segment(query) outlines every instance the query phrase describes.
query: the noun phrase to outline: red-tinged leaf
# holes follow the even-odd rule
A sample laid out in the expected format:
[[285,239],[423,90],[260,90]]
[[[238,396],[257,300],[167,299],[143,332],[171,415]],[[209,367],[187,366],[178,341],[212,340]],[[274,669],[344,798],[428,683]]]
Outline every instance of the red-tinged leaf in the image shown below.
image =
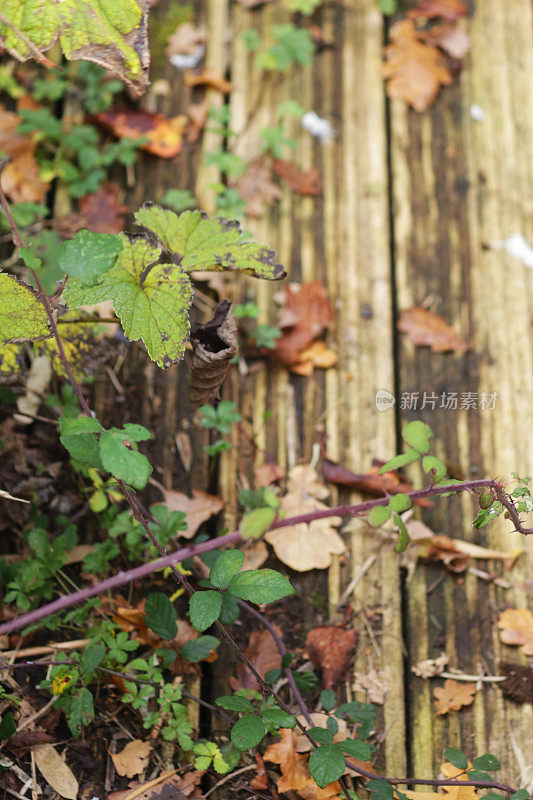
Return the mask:
[[333,626],[314,628],[306,637],[306,651],[313,665],[321,672],[325,689],[333,689],[340,685],[344,679],[345,674],[353,659],[359,639],[359,633],[353,629],[346,629]]
[[109,109],[96,115],[96,120],[118,138],[147,139],[148,141],[141,145],[141,148],[157,156],[165,158],[171,158],[177,155],[182,147],[183,132],[187,123],[187,118],[183,115],[168,119],[161,114],[133,108],[118,108],[116,109]]
[[397,325],[398,330],[407,334],[411,341],[417,346],[430,346],[433,352],[442,353],[451,351],[458,352],[463,352],[469,349],[469,345],[456,333],[454,329],[445,322],[443,318],[423,308],[415,307],[401,311]]
[[278,359],[288,366],[299,362],[301,353],[316,339],[320,336],[333,319],[333,312],[326,289],[318,280],[309,283],[300,285],[290,285],[285,288],[285,302],[280,312],[278,325],[283,331],[282,335],[276,342],[275,354]]
[[105,182],[101,186],[98,192],[86,195],[80,199],[80,210],[85,220],[85,228],[91,231],[101,233],[120,233],[124,227],[124,219],[127,212],[127,207],[119,202],[120,189],[116,184]]
[[276,159],[273,164],[274,172],[278,177],[288,182],[292,190],[304,196],[316,196],[322,194],[322,181],[320,172],[317,167],[312,167],[306,171],[299,169],[296,165],[286,161]]
[[407,16],[412,19],[422,18],[426,19],[441,18],[450,22],[455,22],[461,17],[468,15],[468,5],[462,0],[420,0],[416,7],[407,11]]

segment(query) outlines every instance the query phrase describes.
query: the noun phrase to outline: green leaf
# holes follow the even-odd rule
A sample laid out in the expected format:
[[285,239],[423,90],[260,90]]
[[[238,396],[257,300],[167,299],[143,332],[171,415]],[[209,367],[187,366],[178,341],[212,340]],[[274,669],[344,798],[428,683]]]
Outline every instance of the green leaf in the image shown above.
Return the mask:
[[93,695],[86,687],[82,687],[73,697],[70,707],[66,713],[68,726],[74,737],[78,737],[83,727],[87,726],[94,717]]
[[372,800],[392,800],[394,793],[393,787],[388,783],[382,780],[377,779],[368,781],[366,784],[366,788],[372,792]]
[[254,538],[258,538],[266,532],[270,527],[275,518],[277,513],[276,509],[268,507],[251,510],[243,515],[239,528],[239,531],[243,539]]
[[270,569],[262,569],[258,570],[247,570],[239,573],[232,578],[228,586],[228,591],[243,600],[258,604],[271,603],[295,593],[293,588],[287,578],[278,572]]
[[308,729],[308,734],[321,744],[329,744],[333,743],[333,733],[329,729],[321,727],[312,727]]
[[97,434],[104,430],[96,418],[82,417],[75,419],[60,417],[59,421],[60,441],[74,459],[86,465],[99,469],[103,468],[100,456],[100,444]]
[[240,610],[237,598],[225,591],[222,595],[222,607],[220,616],[220,620],[222,624],[226,625],[235,623],[239,617],[240,613]]
[[219,592],[208,590],[210,591],[197,591],[190,597],[189,604],[189,614],[192,625],[198,631],[202,632],[211,626],[215,620],[217,620],[220,614],[222,605],[222,597]]
[[336,691],[330,689],[321,691],[319,696],[320,702],[323,708],[327,712],[332,711],[336,707],[337,703]]
[[294,714],[289,714],[279,707],[263,706],[260,710],[260,714],[268,727],[283,728],[293,729],[296,724],[296,718]]
[[209,580],[212,585],[221,589],[226,589],[230,581],[241,569],[244,563],[245,555],[241,550],[235,549],[222,552],[211,568],[209,575]]
[[231,731],[231,739],[234,745],[242,751],[250,749],[258,745],[267,733],[266,725],[261,718],[251,713],[246,713],[236,722]]
[[524,789],[520,789],[515,793],[511,795],[510,800],[529,800],[529,792],[528,790],[523,788]]
[[400,468],[418,460],[421,454],[416,450],[409,448],[405,453],[396,456],[384,464],[379,470],[378,474],[383,474]]
[[100,642],[91,644],[86,647],[82,654],[80,662],[81,672],[86,674],[92,672],[100,665],[106,654],[106,648],[104,644]]
[[185,272],[196,271],[215,271],[226,270],[239,271],[259,277],[274,280],[283,278],[285,273],[281,265],[277,263],[275,252],[260,244],[247,241],[244,237],[238,222],[221,218],[210,219],[198,211],[186,211],[179,216],[171,211],[152,206],[140,209],[135,215],[136,222],[154,233],[162,245]]
[[144,488],[153,469],[146,456],[140,453],[135,449],[130,449],[132,444],[139,440],[139,433],[134,429],[143,427],[127,424],[122,430],[115,428],[102,432],[100,439],[100,455],[103,467],[115,477],[138,489]]
[[483,781],[490,782],[491,778],[490,774],[480,770],[472,769],[468,771],[468,778],[474,781]]
[[182,358],[189,333],[188,311],[192,300],[192,288],[189,278],[178,265],[166,263],[155,263],[161,255],[161,250],[150,245],[143,239],[135,239],[132,243],[122,234],[123,248],[112,268],[102,276],[98,284],[90,287],[85,287],[75,280],[68,280],[63,296],[67,305],[71,307],[111,300],[116,314],[120,319],[126,336],[134,341],[141,339],[146,346],[150,358],[164,369]]
[[477,769],[485,770],[490,771],[498,771],[501,767],[500,763],[494,755],[490,754],[485,754],[478,757],[473,760],[473,767]]
[[372,508],[368,516],[368,523],[373,527],[378,527],[385,523],[389,518],[391,514],[389,507],[384,505],[382,506],[376,506]]
[[401,513],[411,508],[412,506],[412,502],[409,496],[402,493],[398,493],[391,496],[389,502],[389,507],[391,511]]
[[244,713],[253,710],[253,705],[248,698],[236,694],[234,695],[219,697],[216,701],[216,705],[220,706],[225,709]]
[[93,285],[98,278],[110,269],[123,247],[123,243],[120,237],[114,234],[95,233],[87,230],[81,230],[71,239],[63,242],[59,249],[57,257],[58,265],[64,273],[78,280],[81,285]]
[[395,552],[399,553],[403,553],[407,548],[410,541],[408,533],[405,524],[401,518],[398,514],[394,514],[394,523],[399,531],[399,537],[397,542],[395,546]]
[[445,748],[444,758],[458,768],[463,770],[468,767],[468,760],[465,754],[459,749],[451,747]]
[[422,469],[427,473],[433,470],[435,480],[439,481],[446,477],[447,471],[446,464],[436,457],[429,455],[425,455],[422,459]]
[[372,752],[370,747],[366,742],[358,740],[345,740],[339,743],[345,753],[350,756],[362,761],[369,761]]
[[146,597],[145,606],[145,620],[146,624],[152,631],[165,640],[172,640],[177,634],[176,612],[169,598],[164,593],[152,593]]
[[16,28],[40,51],[47,51],[57,39],[66,58],[92,61],[111,71],[127,83],[137,94],[141,94],[148,84],[147,65],[148,44],[147,39],[147,5],[139,0],[114,0],[107,2],[100,0],[63,0],[59,4],[53,0],[2,0],[2,14],[16,29],[0,21],[0,42],[17,60],[24,61],[35,56],[34,51],[17,33]]
[[17,725],[12,711],[7,711],[2,717],[0,724],[0,742],[8,739],[15,733],[17,729]]
[[418,420],[407,423],[402,430],[402,437],[410,446],[422,453],[427,453],[430,448],[430,440],[433,435],[431,428],[426,424]]
[[331,783],[339,779],[344,772],[345,766],[345,758],[341,748],[338,744],[325,744],[314,750],[311,754],[309,760],[309,768],[311,776],[320,788],[324,788]]
[[34,340],[46,337],[50,335],[47,316],[44,307],[37,297],[33,289],[21,281],[12,276],[5,273],[0,273],[0,295],[1,299],[0,314],[0,346],[13,341],[26,339]]
[[183,645],[180,651],[182,658],[192,663],[195,663],[209,658],[211,652],[216,650],[220,643],[218,639],[212,636],[207,635],[191,640]]
[[[489,792],[481,797],[481,800],[503,800],[504,796],[495,792]],[[529,796],[528,794],[526,799],[525,797],[524,800],[529,800]],[[516,797],[517,792],[516,794],[510,796],[512,797]]]

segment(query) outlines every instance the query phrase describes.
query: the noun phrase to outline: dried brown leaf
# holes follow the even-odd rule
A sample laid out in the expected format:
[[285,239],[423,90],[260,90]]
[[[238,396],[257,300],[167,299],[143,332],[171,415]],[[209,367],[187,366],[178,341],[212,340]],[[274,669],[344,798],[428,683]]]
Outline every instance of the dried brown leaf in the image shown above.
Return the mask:
[[452,351],[463,352],[469,349],[469,345],[439,316],[423,308],[414,307],[401,312],[397,325],[398,329],[407,334],[412,342],[419,346],[431,346],[432,351],[440,353]]
[[464,27],[457,24],[445,23],[446,24],[433,26],[425,31],[421,31],[419,35],[424,42],[429,45],[437,46],[452,58],[460,60],[466,55],[470,48],[470,38]]
[[322,181],[320,172],[317,167],[312,167],[306,171],[302,170],[294,164],[280,159],[275,159],[273,163],[274,173],[280,178],[288,182],[292,190],[304,196],[319,196],[322,192]]
[[533,656],[533,614],[529,609],[523,608],[516,609],[510,608],[503,611],[498,618],[498,627],[501,629],[500,636],[501,641],[507,645],[522,646],[522,650],[525,655]]
[[336,782],[330,784],[322,789],[311,778],[308,765],[308,757],[297,752],[296,747],[298,736],[294,731],[287,729],[280,729],[281,741],[274,743],[268,747],[263,757],[265,761],[273,762],[280,765],[282,775],[278,781],[277,788],[279,793],[294,791],[304,800],[337,800],[340,796],[340,785]]
[[[344,740],[349,737],[350,733],[346,720],[342,719],[337,719],[338,730],[333,737],[333,742],[336,743]],[[300,753],[310,752],[314,747],[305,736],[295,729],[295,733],[297,733],[296,750]],[[312,722],[312,726],[327,729],[328,723],[329,715],[321,712],[312,712],[310,715]],[[301,715],[296,718],[305,727],[307,727],[307,720]]]
[[124,226],[124,218],[127,212],[127,207],[119,202],[120,188],[115,184],[108,182],[104,182],[96,193],[88,194],[80,199],[80,210],[85,219],[85,228],[91,231],[99,233],[120,233]]
[[113,762],[118,775],[123,776],[132,777],[141,773],[145,770],[148,764],[149,756],[152,746],[150,743],[137,739],[129,742],[119,753],[109,753]]
[[430,46],[422,42],[412,20],[404,19],[395,23],[390,30],[391,43],[386,46],[385,51],[386,62],[382,65],[382,73],[387,82],[387,95],[393,99],[403,99],[419,112],[425,111],[435,100],[441,85],[450,85],[453,79],[442,54],[436,47]]
[[443,715],[451,711],[456,711],[463,707],[471,704],[477,691],[476,684],[456,681],[452,679],[447,679],[443,687],[434,688],[435,706],[438,715]]
[[259,753],[256,753],[255,757],[256,763],[256,772],[250,783],[250,788],[255,791],[264,791],[268,789],[268,778],[265,763],[263,759]]
[[300,352],[300,360],[296,363],[290,366],[291,372],[305,376],[309,376],[313,374],[315,368],[328,369],[336,365],[338,360],[337,354],[326,346],[325,342],[321,340],[317,340]]
[[44,203],[49,184],[42,181],[40,177],[40,170],[34,155],[36,144],[33,134],[21,134],[16,131],[21,119],[15,112],[7,111],[0,104],[0,151],[3,156],[9,156],[11,160],[2,170],[2,187],[6,195],[14,202]]
[[[253,631],[250,636],[248,644],[244,652],[248,659],[254,666],[259,675],[263,678],[269,670],[281,668],[281,655],[272,636],[268,630],[261,631]],[[258,689],[259,687],[255,678],[244,664],[240,664],[235,677],[230,677],[229,681],[232,688],[236,691],[243,688],[248,689]],[[278,627],[274,626],[278,635],[282,638],[282,632]]]
[[224,507],[224,502],[220,497],[206,493],[202,490],[196,489],[192,489],[192,498],[185,494],[174,490],[164,490],[165,503],[169,511],[182,511],[186,514],[187,530],[178,532],[180,536],[188,539],[194,536],[200,525],[212,516],[220,512]]
[[188,73],[185,77],[185,83],[190,87],[202,86],[214,89],[224,94],[231,92],[232,84],[214,70],[211,68],[206,68],[200,73]]
[[333,312],[326,289],[318,280],[305,284],[297,285],[293,284],[284,288],[284,303],[279,315],[278,324],[282,331],[282,336],[276,340],[275,356],[285,364],[290,366],[299,362],[301,353],[316,339],[320,336],[333,319]]
[[246,214],[251,217],[260,218],[264,214],[266,207],[272,205],[276,200],[280,199],[282,193],[277,185],[273,183],[271,173],[268,167],[264,164],[260,162],[255,162],[235,184],[235,187],[241,196],[246,202]]
[[147,139],[148,141],[139,146],[144,150],[154,155],[164,158],[171,158],[175,156],[181,151],[183,134],[187,124],[187,117],[183,115],[171,118],[167,118],[160,113],[134,108],[111,108],[96,115],[96,120],[118,138]]
[[32,748],[36,766],[50,787],[62,797],[68,800],[75,800],[77,796],[79,787],[78,782],[72,771],[51,744],[43,744]]
[[467,772],[472,768],[472,763],[468,760],[466,771],[460,768],[455,766],[450,762],[444,762],[441,766],[441,774],[447,779],[457,779],[458,786],[452,786],[446,785],[442,787],[444,792],[443,796],[444,800],[477,800],[482,795],[477,792],[473,786],[460,786],[461,782],[469,779]]
[[306,640],[306,651],[313,665],[321,672],[324,685],[326,689],[336,688],[344,679],[345,674],[353,659],[359,638],[358,632],[353,629],[348,629],[332,626],[327,626],[314,629],[308,633]]
[[189,393],[192,406],[195,410],[202,405],[211,403],[219,397],[219,390],[227,374],[231,359],[238,353],[238,333],[232,305],[227,300],[223,300],[217,306],[211,320],[205,324],[195,329],[191,336],[193,351],[189,381]]

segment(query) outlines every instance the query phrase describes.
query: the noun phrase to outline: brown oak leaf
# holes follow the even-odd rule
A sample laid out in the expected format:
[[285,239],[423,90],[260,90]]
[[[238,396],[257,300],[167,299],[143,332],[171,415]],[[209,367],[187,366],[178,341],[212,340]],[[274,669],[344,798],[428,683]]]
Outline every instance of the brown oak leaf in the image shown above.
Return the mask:
[[463,352],[469,349],[469,345],[439,316],[423,308],[415,307],[401,311],[397,325],[400,331],[406,333],[414,344],[420,346],[430,346],[433,352],[443,353],[448,351]]
[[354,629],[348,629],[332,626],[327,626],[314,629],[308,633],[306,640],[306,651],[313,665],[321,672],[324,685],[326,689],[336,688],[343,680],[345,674],[353,659],[359,638],[358,632]]
[[152,748],[150,743],[137,739],[129,742],[119,753],[109,753],[113,762],[118,775],[123,776],[132,777],[143,772],[147,768],[149,755]]
[[533,614],[529,609],[523,608],[516,609],[510,608],[503,611],[498,618],[498,626],[501,630],[500,634],[500,638],[502,642],[508,645],[521,645],[525,655],[533,656]]
[[391,43],[386,46],[385,51],[386,61],[382,68],[382,73],[387,82],[387,95],[393,99],[403,99],[419,112],[425,111],[435,100],[441,85],[450,85],[453,80],[442,53],[436,48],[422,42],[412,20],[404,19],[394,24],[390,31]]
[[187,530],[178,532],[180,536],[188,539],[194,536],[200,525],[212,516],[220,512],[224,507],[224,502],[220,497],[206,493],[202,490],[196,489],[192,489],[192,498],[183,493],[173,490],[164,490],[165,503],[169,511],[182,511],[186,514]]
[[279,159],[275,159],[273,163],[274,172],[279,177],[289,183],[291,189],[304,196],[316,196],[322,194],[322,183],[320,171],[317,167],[312,167],[306,171],[302,170],[292,163]]
[[438,715],[443,715],[452,710],[456,711],[463,707],[471,704],[477,691],[476,684],[456,681],[452,679],[447,679],[443,687],[434,688],[435,706]]

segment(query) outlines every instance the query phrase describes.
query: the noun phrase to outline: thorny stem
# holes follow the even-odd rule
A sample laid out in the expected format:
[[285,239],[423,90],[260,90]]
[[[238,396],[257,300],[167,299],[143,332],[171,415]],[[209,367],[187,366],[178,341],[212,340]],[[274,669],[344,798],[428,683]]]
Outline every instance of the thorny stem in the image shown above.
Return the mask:
[[[118,480],[118,485],[136,518],[141,524],[150,540],[163,557],[158,563],[165,561],[180,584],[191,596],[195,591],[187,579],[175,568],[176,552],[169,557],[165,549],[158,541],[149,526],[149,517],[135,496],[122,481]],[[65,368],[69,380],[85,413],[90,417],[94,416],[74,375],[64,350],[49,300],[34,270],[32,270],[39,296],[45,308],[58,349],[58,354]],[[274,522],[270,529],[274,529],[333,516],[353,516],[364,513],[375,506],[388,504],[389,497],[353,506],[341,506],[335,509],[318,510],[312,513]],[[103,581],[95,587],[99,591],[89,594],[83,590],[18,618],[0,626],[0,635],[30,624],[30,616],[34,622],[51,612],[50,607],[65,599],[70,600],[69,605],[103,590],[103,584],[110,582]],[[253,675],[264,693],[271,695],[285,712],[291,715],[292,711],[264,680],[224,626],[217,620],[216,625],[219,632],[235,651]],[[433,486],[409,493],[410,499],[490,486],[498,495],[504,492],[500,484],[492,480],[479,480],[443,487]],[[418,784],[438,786],[452,785],[457,786],[458,782],[452,779],[418,779],[377,776],[389,784]],[[10,211],[8,203],[0,183],[0,202],[6,214],[16,246],[25,246]],[[507,793],[515,793],[514,789],[505,785],[491,782],[461,781],[460,785],[498,789]],[[363,777],[376,779],[376,775],[354,764],[346,758],[347,766]],[[237,541],[243,539],[238,532],[213,540],[213,546],[221,546],[223,538]],[[520,524],[516,510],[511,502],[503,502],[514,522]],[[319,745],[296,718],[296,725],[315,748]],[[337,781],[348,800],[350,796],[348,789],[342,778]],[[201,545],[190,549],[199,554]],[[154,570],[153,562],[149,567],[148,574]],[[71,600],[77,594],[77,600]],[[36,616],[36,612],[44,612]],[[0,161],[0,174],[2,166]],[[305,706],[300,696],[301,703]]]

